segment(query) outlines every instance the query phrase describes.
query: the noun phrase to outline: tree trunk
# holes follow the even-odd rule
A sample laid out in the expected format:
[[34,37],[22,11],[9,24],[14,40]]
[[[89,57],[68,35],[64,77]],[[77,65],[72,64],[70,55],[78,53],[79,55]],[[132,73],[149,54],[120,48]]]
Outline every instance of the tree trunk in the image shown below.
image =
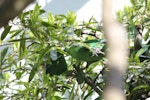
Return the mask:
[[125,100],[125,95],[124,97],[122,89],[123,85],[123,81],[122,78],[124,73],[126,70],[127,65],[128,47],[127,34],[125,28],[119,23],[115,20],[113,12],[113,6],[114,0],[103,0],[103,19],[104,31],[107,42],[107,45],[109,49],[107,53],[106,52],[108,61],[107,66],[109,70],[108,69],[108,74],[106,80],[106,88],[104,92],[104,100]]

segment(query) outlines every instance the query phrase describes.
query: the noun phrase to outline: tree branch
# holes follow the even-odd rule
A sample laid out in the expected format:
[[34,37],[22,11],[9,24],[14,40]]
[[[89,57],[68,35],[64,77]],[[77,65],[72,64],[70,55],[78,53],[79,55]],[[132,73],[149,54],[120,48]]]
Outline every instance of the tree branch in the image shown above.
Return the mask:
[[[82,69],[79,70],[83,72],[82,73],[81,75],[83,76],[80,76],[84,78],[84,82],[88,84],[93,90],[94,88],[94,91],[100,95],[102,95],[103,91],[95,84],[93,79],[89,76],[88,76],[84,73]],[[78,68],[80,67],[77,67],[74,65],[75,70],[78,71],[79,69]],[[78,73],[79,72],[75,73],[78,74]],[[79,63],[79,65],[80,65],[80,64]]]
[[0,0],[0,27],[5,26],[8,24],[9,20],[11,20],[21,13],[25,7],[26,7],[35,0]]
[[98,96],[102,95],[103,91],[97,86],[95,85],[97,84],[93,83],[93,80],[91,78],[84,74],[83,77],[84,75],[84,79],[85,83],[86,83],[100,95]]
[[119,23],[118,22],[114,17],[113,13],[113,4],[115,0],[103,0],[103,21],[105,36],[107,40],[107,45],[109,49],[106,54],[107,55],[108,63],[108,68],[110,72],[109,72],[106,83],[107,86],[105,91],[104,92],[104,99],[107,100],[113,100],[111,99],[118,100],[125,100],[125,95],[124,97],[123,92],[121,88],[122,80],[122,76],[125,71],[126,71],[127,65],[128,47],[127,34],[125,28]]

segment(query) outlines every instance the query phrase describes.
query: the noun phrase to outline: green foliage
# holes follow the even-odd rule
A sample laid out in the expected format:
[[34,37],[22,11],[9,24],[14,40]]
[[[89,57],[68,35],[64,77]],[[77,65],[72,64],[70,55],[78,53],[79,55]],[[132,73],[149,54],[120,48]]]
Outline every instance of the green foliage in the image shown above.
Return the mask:
[[[70,11],[65,15],[53,15],[50,12],[47,17],[44,14],[45,11],[40,9],[40,5],[36,5],[34,10],[29,11],[25,12],[18,16],[19,23],[18,21],[16,25],[14,20],[14,25],[5,28],[3,35],[2,43],[8,42],[11,46],[8,45],[8,47],[2,51],[1,64],[1,80],[5,80],[3,84],[1,81],[0,89],[1,97],[7,99],[11,98],[12,99],[37,99],[58,100],[67,99],[72,100],[75,98],[87,98],[92,95],[93,91],[86,83],[85,85],[84,76],[84,72],[86,69],[85,61],[77,61],[65,50],[73,44],[81,43],[85,40],[93,40],[97,38],[95,33],[99,32],[100,34],[100,30],[96,30],[95,27],[99,27],[99,23],[92,18],[91,18],[89,22],[85,22],[79,25],[76,21],[76,14]],[[11,95],[7,95],[7,88],[12,90]],[[3,40],[7,35],[11,36],[9,40]],[[16,84],[23,88],[17,88],[17,86],[12,86],[9,84]],[[90,45],[83,45],[89,48],[89,51],[91,51]],[[79,88],[83,92],[78,95]],[[94,79],[96,73],[92,71]],[[92,69],[96,66],[90,65]],[[19,28],[14,30],[14,26]],[[90,33],[86,33],[87,29]],[[12,27],[10,31],[9,27]],[[82,65],[78,65],[79,62]],[[15,79],[11,79],[12,76]],[[94,43],[94,48],[96,48],[95,45]],[[86,36],[84,38],[83,34]],[[103,46],[102,44],[100,50]],[[68,94],[65,93],[69,93],[69,97]],[[103,37],[103,35],[100,36]]]
[[150,69],[149,71],[150,65],[149,66],[150,60],[150,52],[149,54],[150,46],[150,22],[149,15],[150,17],[149,7],[150,1],[148,0],[130,0],[132,5],[132,7],[125,7],[123,11],[118,12],[118,19],[125,24],[128,31],[129,43],[130,48],[129,65],[128,72],[126,75],[126,81],[127,99],[130,100],[142,100],[147,98],[150,90],[150,86],[149,82],[150,78]]
[[[22,98],[26,100],[34,99],[39,100],[78,100],[76,99],[85,100],[91,100],[92,96],[95,96],[96,93],[100,95],[95,100],[101,100],[102,98],[103,89],[105,85],[105,62],[107,61],[105,57],[106,46],[105,39],[103,33],[102,25],[93,18],[91,18],[88,22],[84,22],[80,23],[76,22],[76,17],[75,13],[70,11],[65,15],[54,15],[50,12],[46,17],[44,14],[45,11],[41,9],[37,4],[33,10],[25,12],[18,16],[18,22],[13,21],[14,25],[10,25],[5,28],[2,34],[1,43],[7,47],[3,49],[1,53],[0,80],[0,99],[16,99],[22,100]],[[123,11],[119,11],[117,14],[119,21],[124,23],[126,27],[128,32],[130,53],[129,58],[129,64],[128,71],[124,78],[125,80],[125,91],[128,100],[133,100],[144,99],[148,97],[150,78],[150,56],[149,52],[150,48],[150,37],[149,30],[150,22],[149,18],[150,0],[131,0],[132,7],[125,7]],[[9,41],[4,38],[9,35],[10,37]],[[10,45],[5,45],[5,42],[10,43]],[[14,27],[18,27],[17,29],[12,28]],[[97,70],[98,67],[101,70]]]

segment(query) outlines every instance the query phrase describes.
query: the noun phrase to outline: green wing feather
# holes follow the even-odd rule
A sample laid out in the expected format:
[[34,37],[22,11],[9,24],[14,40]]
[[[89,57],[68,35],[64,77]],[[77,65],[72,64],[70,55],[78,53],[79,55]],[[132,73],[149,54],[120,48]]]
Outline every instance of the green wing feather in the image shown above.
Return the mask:
[[51,76],[54,75],[59,75],[63,73],[67,70],[67,64],[63,54],[62,54],[58,52],[57,53],[58,58],[56,60],[52,61],[52,64],[46,64],[46,74],[50,74]]
[[101,40],[90,40],[83,42],[85,44],[85,46],[83,45],[78,44],[80,45],[72,45],[67,51],[71,56],[78,60],[90,62],[93,62],[101,60],[101,59],[104,55],[104,50],[105,42]]

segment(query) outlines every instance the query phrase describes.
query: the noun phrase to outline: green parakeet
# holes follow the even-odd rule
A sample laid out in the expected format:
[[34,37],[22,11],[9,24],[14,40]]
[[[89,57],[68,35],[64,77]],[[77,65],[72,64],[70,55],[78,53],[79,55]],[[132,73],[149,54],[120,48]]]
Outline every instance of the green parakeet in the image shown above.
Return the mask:
[[72,57],[76,59],[81,61],[94,62],[101,60],[101,59],[105,54],[104,55],[105,47],[105,42],[104,40],[100,40],[96,39],[94,40],[89,40],[82,42],[84,43],[78,44],[73,44],[67,51]]
[[46,64],[46,74],[50,74],[51,76],[54,75],[59,75],[66,71],[67,69],[67,64],[63,54],[62,54],[58,52],[54,52],[50,54],[51,60],[52,63],[50,64]]

